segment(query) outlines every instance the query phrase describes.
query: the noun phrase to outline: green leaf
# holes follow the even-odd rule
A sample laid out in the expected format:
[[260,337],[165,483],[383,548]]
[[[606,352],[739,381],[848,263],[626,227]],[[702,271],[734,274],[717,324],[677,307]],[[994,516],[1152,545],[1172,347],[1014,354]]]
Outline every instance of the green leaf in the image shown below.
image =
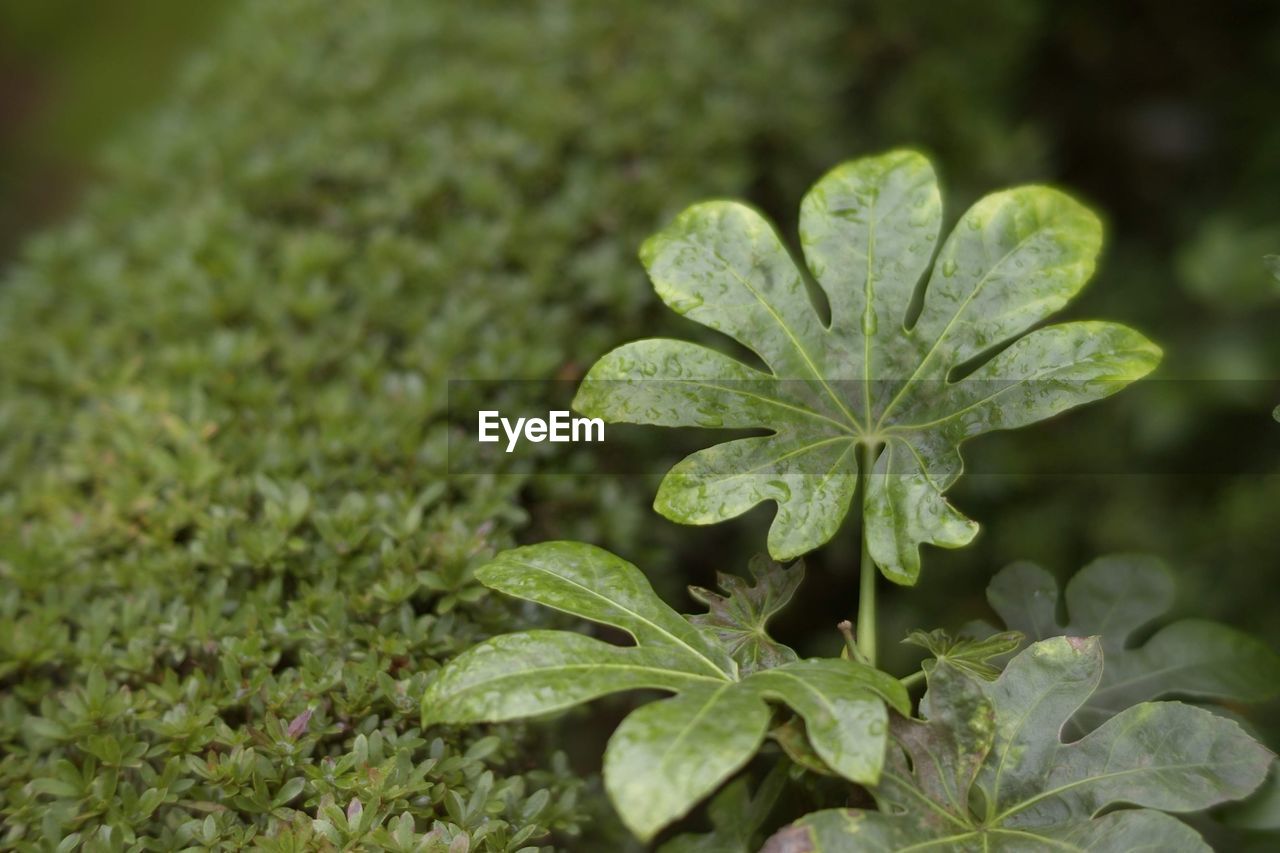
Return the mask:
[[649,839],[665,826],[684,815],[753,757],[763,740],[770,718],[770,708],[756,695],[729,682],[716,686],[702,686],[684,691],[677,696],[646,705],[629,715],[614,731],[604,755],[604,784],[624,823],[638,838]]
[[909,698],[898,679],[851,661],[835,659],[797,661],[755,673],[740,682],[687,688],[676,697],[647,705],[628,716],[612,736],[605,754],[605,785],[625,824],[639,837],[647,838],[680,817],[754,756],[764,738],[771,716],[764,699],[775,699],[789,706],[805,720],[809,743],[828,766],[851,781],[868,784],[879,779],[884,760],[888,720],[886,700],[904,714],[910,710]]
[[[621,647],[576,632],[539,630],[493,637],[458,656],[431,680],[420,703],[424,725],[499,721],[554,712],[614,692],[646,687],[677,694],[632,712],[616,730],[605,753],[605,785],[625,825],[645,841],[685,813],[737,771],[758,751],[772,716],[768,701],[784,702],[807,721],[810,743],[828,764],[851,781],[868,784],[878,780],[888,736],[887,703],[906,713],[910,700],[898,679],[858,663],[842,660],[794,660],[744,675],[710,629],[691,624],[660,600],[637,567],[604,550],[583,543],[553,542],[505,551],[476,571],[476,578],[490,588],[625,631],[635,644]],[[780,578],[759,574],[762,612],[772,613],[793,590],[800,574],[795,569]]]
[[1264,260],[1268,269],[1275,278],[1280,282],[1280,255],[1269,255],[1264,258]]
[[[919,283],[929,270],[943,219],[941,200],[931,164],[915,151],[897,151],[844,164],[823,177],[802,203],[800,233],[808,268],[830,305],[832,321],[824,324],[808,293],[805,277],[770,224],[752,208],[729,201],[692,206],[642,247],[641,255],[657,293],[673,310],[732,338],[759,356],[766,371],[688,341],[649,339],[625,345],[600,358],[583,381],[573,405],[583,413],[615,422],[770,430],[770,434],[731,441],[694,453],[666,474],[654,508],[677,522],[706,525],[736,516],[765,500],[778,505],[767,543],[774,559],[790,559],[824,543],[836,532],[855,495],[857,444],[883,445],[863,500],[870,553],[888,578],[903,584],[916,582],[921,543],[955,548],[970,542],[977,528],[942,497],[962,472],[959,444],[976,434],[1025,425],[1109,394],[1152,370],[1160,350],[1133,330],[1110,323],[1078,322],[1049,327],[1018,337],[1067,303],[1088,279],[1102,238],[1098,219],[1067,195],[1045,187],[1025,187],[985,197],[966,213],[938,253],[914,323],[909,316]],[[956,382],[955,374],[986,360]]]
[[302,777],[294,777],[285,783],[277,792],[272,801],[272,807],[277,808],[287,804],[299,795],[305,786],[306,780]]
[[792,649],[772,639],[767,632],[767,622],[789,603],[804,576],[804,564],[798,563],[789,569],[758,555],[748,565],[755,583],[751,584],[738,576],[717,573],[718,584],[727,595],[721,595],[701,587],[689,586],[689,592],[696,599],[709,607],[708,613],[688,617],[690,622],[708,631],[717,638],[738,664],[743,675],[797,660],[797,655]]
[[1094,853],[1129,853],[1140,850],[1194,853],[1211,853],[1211,849],[1194,830],[1177,819],[1160,812],[1141,810],[1120,811],[1092,820],[1047,828],[1032,834],[1019,830],[992,829],[980,836],[962,833],[940,839],[925,827],[876,812],[858,812],[850,810],[826,810],[811,814],[775,834],[762,849],[760,853],[844,853],[849,850],[864,853],[897,853],[910,849],[946,851],[950,853],[987,853],[991,851],[1076,851]]
[[[1018,649],[1023,640],[1023,635],[1016,631],[1001,632],[982,638],[960,637],[953,638],[940,628],[929,632],[914,630],[903,642],[925,648],[939,662],[945,662],[966,673],[991,681],[999,675],[1000,668],[989,661],[1008,654]],[[934,665],[926,661],[926,668]]]
[[581,543],[560,541],[507,550],[476,571],[477,580],[492,589],[628,632],[639,645],[660,645],[683,657],[690,666],[714,677],[723,678],[736,673],[736,665],[716,643],[660,600],[639,568],[605,550]]
[[1181,619],[1162,628],[1139,646],[1133,642],[1140,631],[1168,612],[1175,600],[1175,583],[1170,570],[1157,558],[1139,555],[1111,555],[1090,563],[1071,579],[1065,589],[1066,624],[1059,623],[1059,588],[1052,574],[1031,563],[1016,563],[1004,569],[990,582],[987,595],[992,606],[1010,628],[1023,632],[1032,641],[1058,635],[1099,637],[1107,662],[1099,688],[1071,720],[1069,731],[1079,733],[1090,731],[1122,710],[1143,701],[1172,696],[1257,703],[1272,698],[1280,687],[1280,657],[1259,641],[1226,625],[1198,619]]
[[839,659],[818,659],[801,661],[758,672],[745,682],[764,695],[785,702],[804,719],[809,742],[815,751],[829,767],[852,781],[867,783],[878,780],[884,760],[884,748],[879,746],[887,731],[888,719],[885,701],[902,713],[910,713],[910,700],[901,682],[889,675],[851,661]]
[[773,836],[765,851],[899,850],[914,846],[952,850],[1208,850],[1193,830],[1161,812],[1192,812],[1246,796],[1262,783],[1273,756],[1235,723],[1204,710],[1175,702],[1146,703],[1130,708],[1075,743],[1062,743],[1059,730],[1096,687],[1103,672],[1103,651],[1097,639],[1061,638],[1038,642],[1016,656],[994,682],[987,682],[940,661],[928,675],[929,690],[921,706],[924,722],[895,717],[893,747],[880,784],[871,788],[881,808],[878,812],[839,809],[813,813]]
[[558,711],[614,692],[645,688],[675,691],[703,685],[716,685],[724,681],[690,669],[688,660],[668,648],[619,647],[583,635],[562,631],[531,631],[498,636],[458,655],[430,686],[422,701],[423,725],[501,721]]

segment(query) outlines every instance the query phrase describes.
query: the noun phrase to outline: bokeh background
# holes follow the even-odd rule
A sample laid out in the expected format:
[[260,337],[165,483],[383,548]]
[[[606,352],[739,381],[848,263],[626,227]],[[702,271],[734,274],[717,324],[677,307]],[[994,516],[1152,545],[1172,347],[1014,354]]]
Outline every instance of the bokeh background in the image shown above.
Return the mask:
[[[66,611],[48,619],[72,627],[55,642],[35,630],[53,578],[94,598],[200,605],[203,593],[137,568],[167,553],[168,571],[197,571],[235,606],[266,590],[259,606],[289,614],[304,595],[402,572],[409,592],[340,618],[388,632],[392,611],[450,636],[376,651],[429,665],[516,616],[466,580],[475,562],[507,542],[579,536],[640,563],[670,600],[691,607],[681,588],[740,568],[761,545],[768,508],[715,528],[678,528],[647,509],[657,478],[597,476],[588,457],[555,463],[580,478],[522,470],[488,483],[449,484],[439,476],[442,384],[448,379],[572,379],[609,347],[644,333],[708,337],[656,303],[633,256],[639,240],[689,202],[712,194],[746,197],[792,234],[802,190],[839,160],[904,144],[927,150],[941,173],[950,221],[982,193],[1022,182],[1053,182],[1086,200],[1108,223],[1098,276],[1064,317],[1104,317],[1135,325],[1164,347],[1167,361],[1146,385],[1042,427],[976,439],[965,453],[973,472],[950,495],[984,530],[970,549],[926,552],[921,586],[883,593],[884,637],[986,617],[985,582],[1011,560],[1033,559],[1063,578],[1098,555],[1135,550],[1165,557],[1181,582],[1177,614],[1218,618],[1280,646],[1280,422],[1280,285],[1262,259],[1280,251],[1280,8],[1268,0],[1134,0],[800,3],[784,15],[762,3],[616,4],[375,4],[360,12],[293,0],[269,11],[244,2],[0,2],[0,293],[4,450],[0,487],[9,644],[3,666],[8,780],[53,774],[56,760],[84,761],[22,727],[51,690],[76,693],[97,666],[113,685],[189,678],[197,637],[175,639],[150,670],[99,659],[77,638],[94,633]],[[807,560],[810,578],[775,633],[814,654],[838,648],[835,622],[853,614],[857,544],[850,530]],[[522,731],[500,768],[535,767],[557,745],[586,771],[614,716],[581,717],[573,739]],[[222,715],[232,729],[259,714],[290,720],[327,688]],[[277,546],[233,544],[273,506],[290,522]],[[279,682],[295,676],[305,632],[263,666]],[[378,530],[362,545],[334,546],[333,521]],[[1274,708],[1242,710],[1277,743],[1280,716]],[[314,755],[350,749],[351,728],[321,737]],[[105,634],[124,649],[137,626],[117,614]],[[10,825],[37,812],[11,791],[3,805]],[[638,438],[636,453],[670,454],[664,437]],[[175,462],[168,469],[141,449],[165,441]],[[907,671],[913,655],[889,642],[889,666]],[[413,530],[389,532],[404,507],[417,507]],[[364,661],[372,639],[329,654]],[[211,474],[191,474],[188,455],[207,454]],[[207,634],[253,632],[260,627],[227,622]],[[389,570],[386,549],[405,549],[405,566]],[[157,494],[174,517],[147,519]],[[91,522],[63,539],[71,515]],[[231,540],[225,559],[208,542]]]

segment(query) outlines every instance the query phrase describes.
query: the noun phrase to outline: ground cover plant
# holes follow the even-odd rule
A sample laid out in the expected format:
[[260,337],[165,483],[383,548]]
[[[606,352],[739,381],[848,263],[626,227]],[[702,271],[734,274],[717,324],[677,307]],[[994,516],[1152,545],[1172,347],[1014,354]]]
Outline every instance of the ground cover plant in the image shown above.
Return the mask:
[[[1057,190],[1032,185],[986,196],[968,210],[940,246],[942,198],[930,162],[915,151],[895,151],[846,163],[827,174],[804,198],[799,223],[805,266],[824,297],[827,319],[775,228],[752,208],[729,201],[694,205],[644,244],[641,254],[657,294],[672,309],[736,341],[761,361],[757,367],[715,349],[676,340],[646,339],[611,350],[586,373],[574,408],[612,422],[769,430],[698,451],[672,468],[659,487],[654,509],[688,525],[721,522],[768,500],[777,508],[767,539],[771,557],[788,560],[827,543],[857,500],[861,543],[856,623],[839,657],[802,659],[767,635],[767,623],[790,599],[802,570],[756,562],[751,578],[721,581],[728,597],[696,591],[713,612],[684,619],[659,599],[636,567],[598,547],[572,541],[537,544],[502,553],[475,574],[491,589],[626,632],[627,646],[564,630],[495,636],[457,657],[432,679],[421,699],[424,724],[494,722],[554,712],[614,691],[652,688],[676,695],[639,707],[616,729],[603,755],[606,788],[627,827],[646,842],[745,767],[772,734],[798,772],[837,776],[867,792],[875,805],[818,810],[777,831],[764,846],[774,852],[945,849],[1207,850],[1197,832],[1169,814],[1200,811],[1250,795],[1267,777],[1274,756],[1236,721],[1165,694],[1250,701],[1274,692],[1278,662],[1268,649],[1224,626],[1179,621],[1132,649],[1129,636],[1169,605],[1161,571],[1135,558],[1095,562],[1067,586],[1070,622],[1058,623],[1056,585],[1031,566],[1014,566],[992,581],[991,602],[1012,631],[954,639],[940,631],[916,631],[905,639],[930,650],[921,672],[897,678],[878,669],[877,576],[908,586],[920,581],[920,545],[963,547],[977,527],[948,503],[944,493],[963,473],[959,444],[986,431],[1020,427],[1115,392],[1154,369],[1161,350],[1128,326],[1091,320],[1031,328],[1066,304],[1090,278],[1101,243],[1101,224],[1084,206]],[[923,678],[927,689],[914,711],[905,687]],[[752,849],[749,832],[717,849]]]
[[[563,342],[581,341],[583,358],[604,345],[644,295],[629,249],[676,204],[782,179],[760,140],[766,136],[794,153],[834,120],[822,11],[798,17],[765,4],[697,3],[674,9],[576,7],[559,16],[527,4],[379,2],[338,8],[319,0],[243,4],[228,15],[228,29],[193,60],[166,105],[114,145],[86,205],[68,222],[33,239],[0,284],[0,850],[359,849],[481,851],[612,846],[583,832],[608,833],[589,780],[569,766],[552,731],[514,726],[488,732],[423,732],[417,702],[432,669],[479,639],[526,624],[523,616],[473,580],[472,572],[529,524],[520,472],[450,483],[443,478],[445,377],[554,373],[576,355]],[[624,538],[633,514],[624,506],[592,512],[590,524]],[[604,505],[589,481],[556,491],[557,500]],[[571,310],[554,304],[565,286],[580,300]],[[742,59],[735,71],[719,60],[730,48]],[[661,34],[658,45],[631,40],[634,33]],[[579,330],[586,315],[603,322],[596,332]]]

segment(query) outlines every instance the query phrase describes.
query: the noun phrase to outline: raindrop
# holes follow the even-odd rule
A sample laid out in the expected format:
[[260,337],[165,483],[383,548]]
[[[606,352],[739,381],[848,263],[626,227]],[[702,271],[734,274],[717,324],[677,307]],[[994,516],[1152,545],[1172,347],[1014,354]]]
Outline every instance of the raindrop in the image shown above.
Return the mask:
[[791,491],[789,485],[783,480],[771,480],[768,485],[776,492],[776,500],[780,503],[784,502],[790,499],[791,495]]
[[671,308],[681,315],[686,314],[700,307],[703,303],[703,299],[695,295],[682,295],[681,297],[673,299],[669,302]]
[[701,406],[696,409],[699,425],[706,428],[719,428],[723,426],[723,418],[719,409],[713,406]]

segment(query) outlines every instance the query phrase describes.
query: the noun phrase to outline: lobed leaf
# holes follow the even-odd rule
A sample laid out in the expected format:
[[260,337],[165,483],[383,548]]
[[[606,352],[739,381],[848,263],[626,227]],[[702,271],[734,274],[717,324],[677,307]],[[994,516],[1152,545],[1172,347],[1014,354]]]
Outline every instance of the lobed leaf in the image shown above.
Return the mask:
[[[929,632],[913,630],[903,642],[925,648],[939,663],[944,661],[949,665],[972,675],[989,680],[995,679],[1001,670],[989,661],[1005,656],[1018,649],[1023,640],[1023,635],[1015,630],[992,634],[984,638],[952,637],[940,628]],[[934,664],[926,660],[926,668]]]
[[[752,620],[763,633],[764,622],[792,593],[801,571],[756,564],[756,586],[721,580],[732,593],[730,600],[706,593],[719,619],[703,629],[663,604],[637,567],[601,549],[581,543],[552,542],[504,551],[475,573],[485,586],[628,632],[636,644],[622,647],[569,631],[532,631],[493,638],[459,655],[430,682],[421,700],[423,725],[496,721],[549,713],[617,691],[650,688],[677,694],[632,712],[616,730],[605,753],[605,786],[626,826],[644,841],[684,814],[736,772],[757,752],[773,716],[769,702],[783,702],[805,719],[811,746],[832,769],[854,782],[873,784],[881,773],[888,734],[886,702],[905,714],[910,702],[900,681],[860,663],[838,660],[787,660],[774,648],[759,646],[743,659],[752,665],[740,672],[717,629],[739,639],[740,619]],[[786,661],[773,668],[759,668],[780,659]]]
[[767,632],[767,622],[789,603],[804,576],[804,564],[798,563],[789,569],[757,555],[748,565],[755,584],[729,574],[718,573],[718,582],[726,596],[695,586],[689,586],[690,595],[710,608],[708,613],[688,616],[690,622],[710,632],[734,659],[744,675],[797,660],[797,655],[792,649],[772,639]]
[[988,812],[1015,826],[1092,815],[1107,806],[1124,803],[1170,811],[1194,811],[1247,795],[1260,784],[1271,762],[1270,753],[1233,722],[1198,708],[1174,702],[1151,702],[1130,707],[1078,742],[1062,745],[1057,734],[1098,685],[1104,669],[1102,648],[1099,640],[1062,637],[1036,643],[1013,659],[997,681],[984,689],[997,713],[996,746],[976,782],[987,794]]
[[732,518],[765,500],[778,506],[767,542],[774,559],[793,558],[829,540],[848,511],[858,484],[857,446],[881,448],[862,499],[869,552],[887,577],[902,584],[916,582],[920,544],[956,547],[969,543],[978,528],[948,503],[943,495],[961,474],[960,443],[986,431],[1019,427],[1112,393],[1155,368],[1160,350],[1139,334],[1115,323],[1079,322],[1044,328],[1018,338],[1070,300],[1089,277],[1102,238],[1098,219],[1067,195],[1045,187],[1025,187],[988,196],[968,211],[937,254],[915,318],[909,315],[939,239],[942,201],[931,164],[915,151],[897,151],[840,165],[819,181],[802,202],[800,232],[807,267],[831,307],[831,321],[824,324],[809,297],[805,277],[770,224],[752,208],[729,201],[692,206],[642,246],[641,256],[657,293],[673,310],[733,339],[757,355],[765,370],[684,341],[649,339],[625,345],[601,357],[584,379],[573,406],[585,414],[613,421],[662,425],[769,429],[771,434],[737,439],[694,453],[670,469],[655,498],[655,509],[675,521],[702,525]]
[[1184,619],[1164,626],[1139,645],[1133,643],[1142,630],[1169,611],[1175,600],[1175,583],[1167,567],[1157,558],[1139,555],[1113,555],[1091,562],[1069,581],[1064,592],[1067,623],[1059,623],[1060,596],[1057,581],[1045,570],[1031,563],[1016,563],[999,572],[988,587],[988,600],[1007,626],[1022,632],[1032,641],[1052,636],[1098,636],[1107,661],[1099,686],[1071,721],[1070,731],[1084,734],[1121,711],[1139,702],[1171,696],[1246,702],[1264,702],[1280,690],[1280,657],[1259,641],[1236,629],[1206,620]]
[[923,722],[894,718],[894,748],[880,783],[871,787],[881,807],[879,812],[839,809],[810,814],[775,835],[763,849],[777,853],[786,851],[940,849],[963,851],[1042,849],[1117,851],[1152,849],[1175,851],[1208,849],[1193,830],[1162,812],[1192,812],[1246,796],[1263,782],[1273,756],[1232,721],[1175,701],[1146,703],[1129,708],[1077,742],[1061,742],[1060,729],[1098,686],[1103,670],[1103,650],[1098,640],[1060,637],[1035,643],[1015,657],[995,681],[987,682],[940,660],[927,674],[929,689],[922,704]]

